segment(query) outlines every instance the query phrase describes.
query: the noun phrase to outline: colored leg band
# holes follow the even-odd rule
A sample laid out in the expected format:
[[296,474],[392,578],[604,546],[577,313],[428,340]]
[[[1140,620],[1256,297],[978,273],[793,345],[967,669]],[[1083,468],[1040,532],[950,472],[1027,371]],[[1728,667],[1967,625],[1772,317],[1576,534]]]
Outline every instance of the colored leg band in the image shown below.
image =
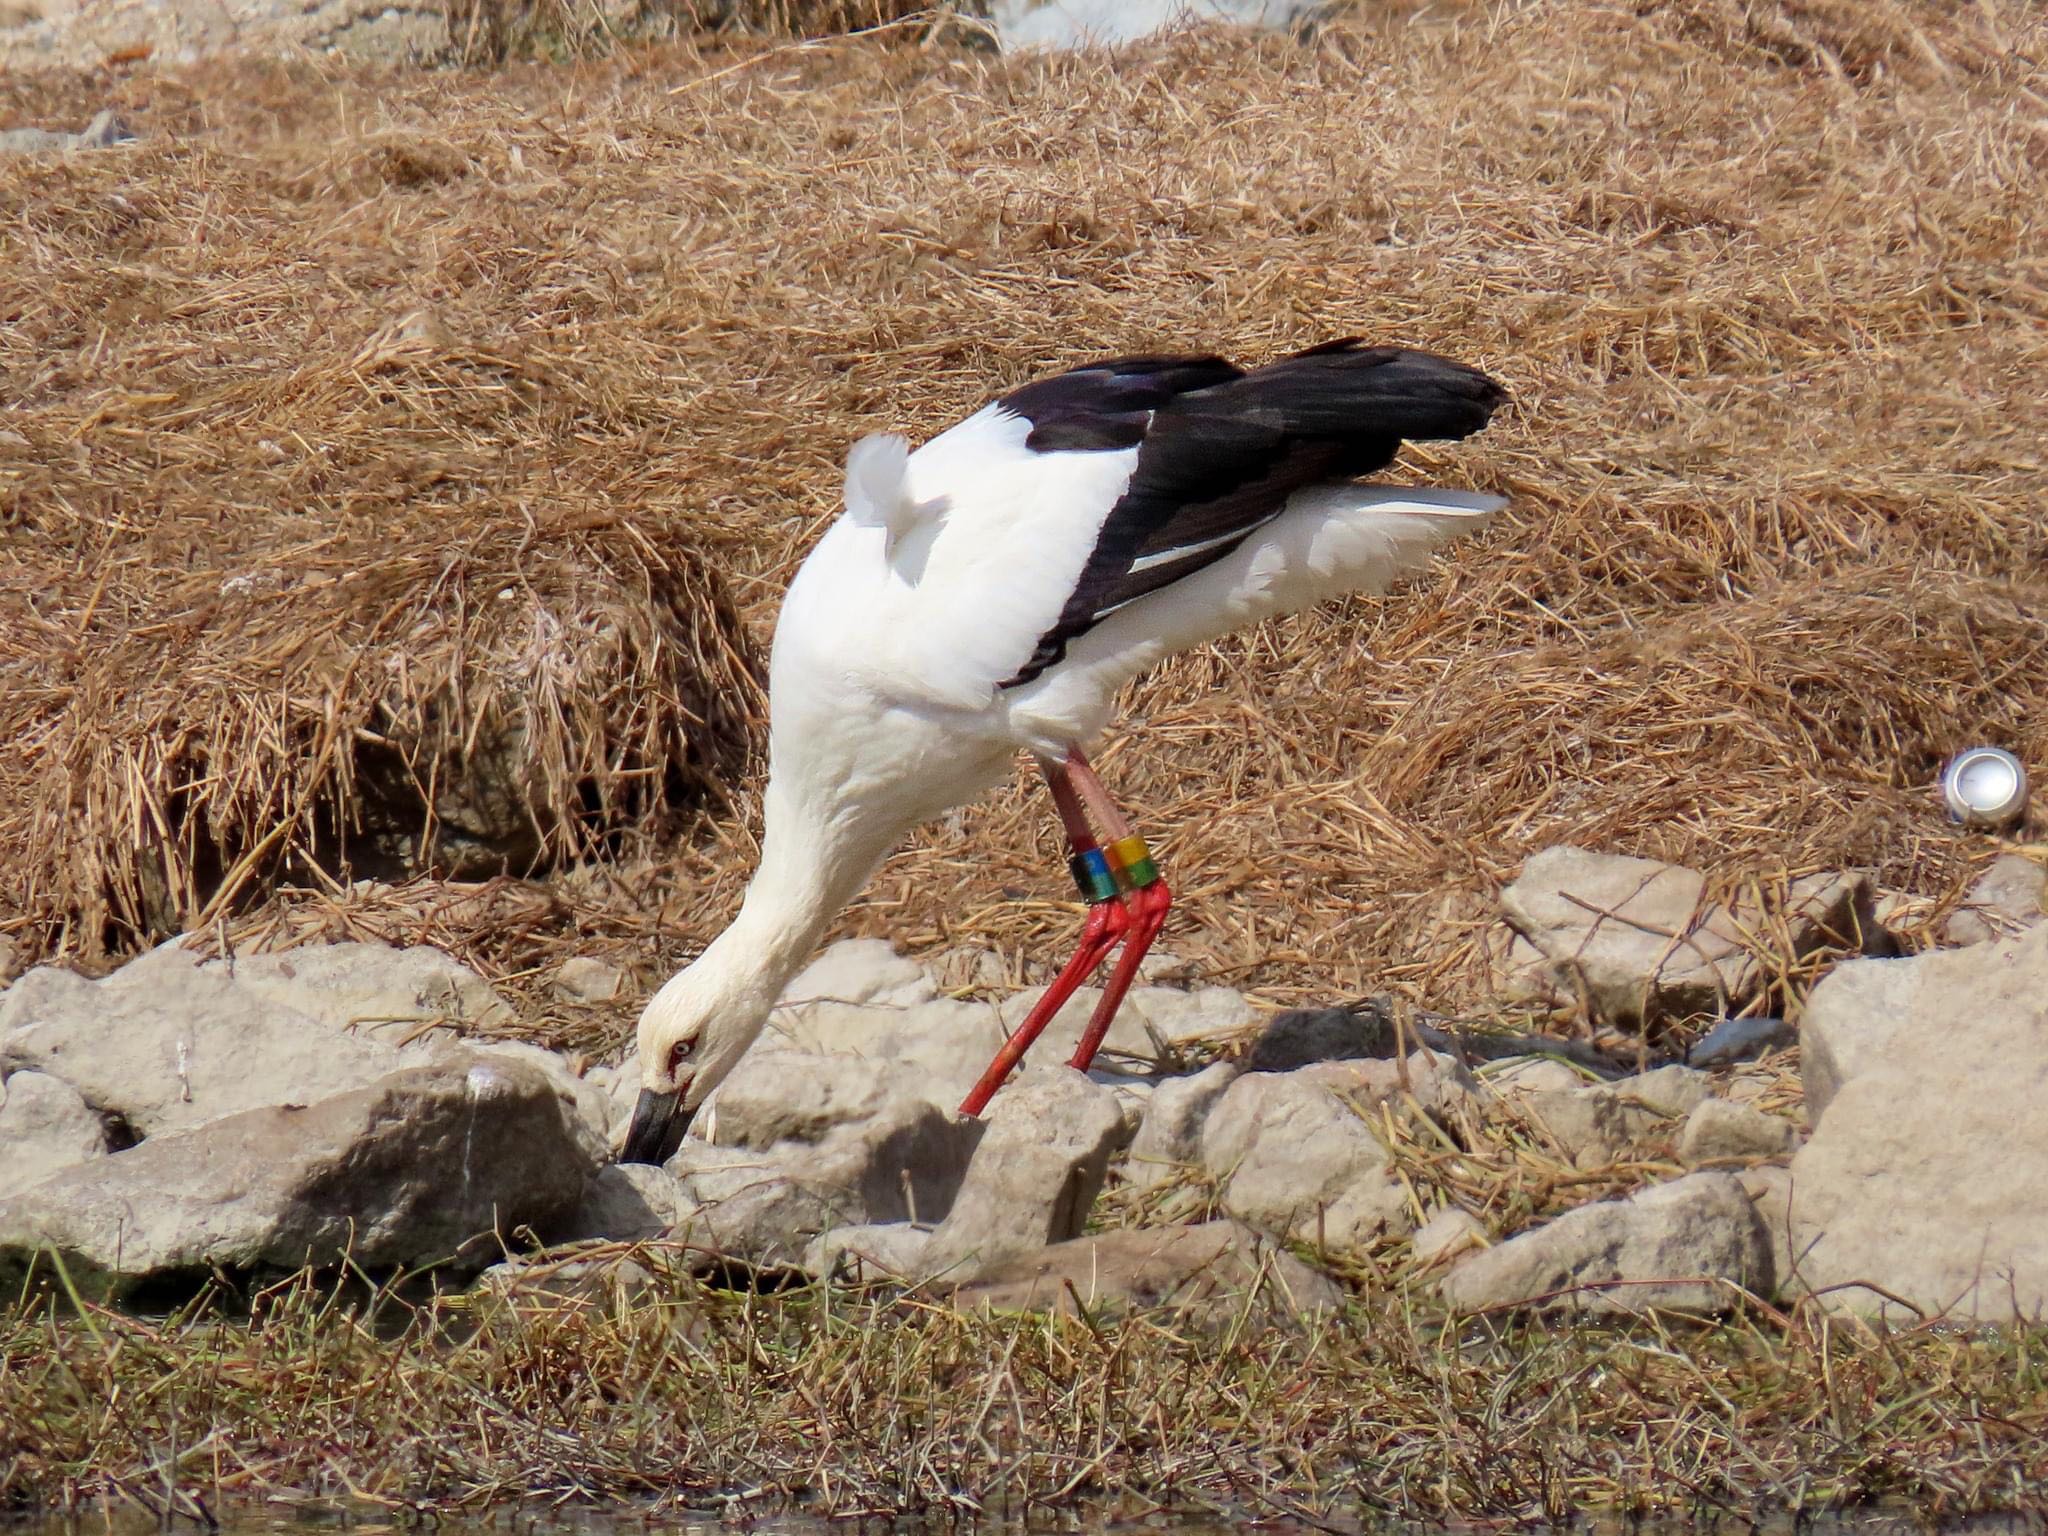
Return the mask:
[[1110,864],[1119,872],[1127,889],[1141,889],[1157,882],[1160,877],[1157,866],[1143,838],[1134,834],[1111,844],[1108,850]]
[[1113,899],[1118,895],[1119,885],[1104,849],[1092,848],[1074,854],[1070,860],[1070,869],[1076,884],[1084,900],[1091,904]]

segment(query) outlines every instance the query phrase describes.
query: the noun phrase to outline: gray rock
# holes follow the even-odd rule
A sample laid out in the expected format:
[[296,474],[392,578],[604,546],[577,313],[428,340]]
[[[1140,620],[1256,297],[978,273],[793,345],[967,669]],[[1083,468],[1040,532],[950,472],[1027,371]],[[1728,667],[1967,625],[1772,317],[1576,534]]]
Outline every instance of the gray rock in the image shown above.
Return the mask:
[[1077,1302],[1091,1313],[1138,1308],[1168,1308],[1195,1324],[1228,1325],[1245,1318],[1260,1324],[1290,1322],[1338,1308],[1343,1294],[1329,1278],[1250,1229],[1230,1221],[1187,1226],[1118,1230],[1073,1240],[1004,1262],[954,1292],[954,1304],[965,1309],[1074,1312]]
[[801,1267],[809,1274],[834,1277],[858,1284],[888,1281],[904,1284],[921,1283],[932,1278],[944,1278],[946,1266],[936,1261],[931,1253],[932,1227],[904,1222],[841,1227],[815,1238],[806,1250]]
[[1412,1258],[1416,1265],[1426,1268],[1440,1264],[1471,1248],[1483,1246],[1487,1235],[1485,1224],[1460,1207],[1447,1206],[1433,1214],[1414,1234],[1411,1247]]
[[714,1103],[667,1165],[692,1203],[670,1234],[704,1253],[766,1265],[798,1265],[815,1238],[836,1228],[896,1221],[940,1221],[950,1210],[985,1124],[939,1108],[904,1088],[891,1066],[844,1057],[758,1051],[749,1055],[714,1095]]
[[1290,30],[1307,22],[1326,4],[1326,0],[991,0],[988,15],[1003,51],[1068,50],[1130,43],[1194,24],[1220,22],[1266,30]]
[[908,1007],[933,1000],[938,995],[933,981],[915,961],[896,953],[888,942],[876,939],[846,939],[825,948],[788,986],[778,1007],[791,1015],[790,1023],[802,1023],[809,1010],[867,1006]]
[[[1401,1093],[1396,1062],[1328,1063],[1285,1074],[1247,1073],[1230,1086],[1212,1109],[1203,1130],[1201,1159],[1221,1187],[1224,1208],[1235,1218],[1277,1235],[1338,1249],[1361,1248],[1382,1235],[1403,1235],[1414,1228],[1407,1190],[1388,1173],[1389,1154],[1368,1118],[1376,1107]],[[1470,1079],[1456,1062],[1419,1050],[1408,1059],[1410,1085],[1424,1112],[1441,1116],[1471,1101]]]
[[2048,1312],[2048,1117],[2040,1112],[2048,1078],[2048,923],[2018,938],[1900,959],[1853,961],[1837,967],[1812,991],[1802,1026],[1802,1069],[1813,1133],[1792,1161],[1791,1246],[1801,1255],[1798,1280],[1834,1308],[1910,1316],[1885,1293],[1925,1312],[1994,1321]]
[[434,1059],[454,1061],[487,1058],[519,1061],[540,1071],[552,1081],[565,1100],[576,1106],[584,1144],[593,1161],[605,1161],[611,1154],[610,1121],[611,1101],[604,1086],[576,1075],[562,1055],[526,1041],[468,1041],[462,1051],[436,1050]]
[[1200,1161],[1202,1129],[1212,1108],[1239,1075],[1236,1066],[1219,1062],[1190,1075],[1165,1079],[1156,1085],[1145,1107],[1142,1122],[1131,1145],[1124,1173],[1131,1183],[1144,1187],[1166,1181],[1178,1169]]
[[1587,1077],[1567,1063],[1550,1056],[1507,1057],[1479,1072],[1479,1081],[1488,1092],[1502,1099],[1514,1099],[1535,1095],[1574,1093],[1587,1086]]
[[610,1164],[599,1168],[586,1186],[581,1203],[567,1225],[550,1235],[557,1242],[604,1240],[637,1242],[659,1237],[687,1216],[692,1203],[678,1179],[665,1169],[641,1164]]
[[1790,1210],[1793,1178],[1788,1168],[1770,1164],[1760,1164],[1740,1171],[1737,1175],[1763,1226],[1771,1249],[1775,1294],[1783,1296],[1796,1285],[1800,1256],[1792,1247]]
[[440,951],[359,944],[320,946],[206,962],[174,943],[149,952],[97,982],[51,966],[32,970],[0,995],[0,1074],[37,1070],[68,1081],[97,1112],[119,1115],[143,1137],[263,1106],[307,1103],[364,1086],[406,1065],[463,1055],[450,1038],[433,1038],[434,1025],[496,1024],[510,1013],[482,980]]
[[76,132],[54,131],[28,127],[0,131],[0,154],[61,152],[109,147],[132,140],[133,136],[125,128],[112,110],[101,110],[84,130]]
[[1105,1179],[1111,1158],[1129,1142],[1129,1130],[1115,1093],[1067,1067],[1028,1074],[1005,1089],[990,1106],[986,1128],[950,1209],[932,1237],[931,1253],[943,1265],[968,1263],[978,1270],[997,1260],[1078,1237]]
[[837,1269],[860,1278],[928,1279],[949,1275],[957,1279],[980,1272],[994,1262],[1079,1236],[1113,1157],[1129,1140],[1132,1129],[1116,1093],[1067,1068],[1032,1072],[1008,1087],[991,1106],[982,1135],[944,1218],[937,1223],[855,1224],[827,1231],[808,1244],[801,1265],[814,1274]]
[[1700,1070],[1729,1066],[1790,1046],[1797,1042],[1797,1032],[1788,1021],[1770,1016],[1722,1019],[1687,1051],[1686,1064]]
[[[1215,987],[1186,991],[1171,987],[1135,986],[1127,995],[1103,1043],[1103,1061],[1112,1063],[1122,1057],[1142,1070],[1155,1070],[1164,1060],[1163,1048],[1231,1037],[1249,1026],[1258,1015],[1235,989]],[[1083,987],[1056,1014],[1033,1051],[1031,1060],[1064,1059],[1070,1055],[1101,996],[1100,988]],[[1029,988],[1008,997],[998,1009],[1005,1034],[1018,1026],[1045,990]]]
[[1245,1070],[1259,1072],[1284,1072],[1322,1061],[1356,1059],[1385,1054],[1377,1049],[1379,1038],[1392,1025],[1369,1004],[1362,1009],[1339,1007],[1287,1009],[1270,1017],[1244,1059]]
[[1678,1159],[1689,1168],[1714,1163],[1747,1162],[1789,1153],[1797,1136],[1791,1122],[1748,1105],[1711,1097],[1698,1104],[1687,1117],[1678,1140]]
[[1930,945],[1931,904],[1927,899],[1888,889],[1876,888],[1872,903],[1872,930],[1863,949],[1865,957],[1888,958],[1915,952]]
[[1441,1282],[1446,1301],[1461,1313],[1511,1307],[1627,1314],[1655,1309],[1709,1315],[1730,1309],[1744,1293],[1770,1295],[1775,1288],[1770,1245],[1761,1220],[1739,1181],[1729,1174],[1708,1171],[1649,1188],[1628,1199],[1587,1205],[1459,1262]]
[[1634,1077],[1578,1088],[1564,1094],[1531,1094],[1520,1101],[1521,1112],[1537,1122],[1581,1168],[1603,1167],[1617,1161],[1671,1152],[1686,1117],[1711,1095],[1711,1087],[1705,1075],[1686,1067],[1670,1066]]
[[20,1071],[0,1085],[0,1198],[26,1188],[55,1171],[105,1155],[109,1147],[104,1124],[71,1085],[40,1072]]
[[605,1004],[621,999],[629,981],[625,972],[618,967],[591,956],[572,956],[558,967],[553,983],[553,991],[558,999],[574,1004]]
[[476,1289],[496,1295],[515,1305],[528,1301],[542,1301],[550,1315],[558,1312],[563,1305],[609,1309],[638,1305],[661,1295],[666,1287],[648,1266],[632,1258],[616,1256],[597,1258],[567,1256],[550,1258],[514,1259],[493,1265],[477,1277]]
[[2044,919],[2044,893],[2048,893],[2048,874],[2039,863],[2018,854],[2005,854],[1998,857],[1972,885],[1963,905],[1947,919],[1942,938],[1951,945],[1966,945],[2019,934]]
[[269,1106],[154,1136],[143,1146],[61,1170],[0,1204],[0,1286],[17,1287],[46,1244],[62,1254],[73,1278],[92,1294],[117,1297],[154,1278],[222,1270],[260,1273],[336,1263],[345,1255],[364,1267],[442,1265],[453,1274],[474,1271],[499,1255],[502,1239],[525,1227],[545,1234],[573,1214],[591,1172],[573,1123],[574,1113],[546,1077],[515,1062],[414,1067],[301,1108]]
[[1520,876],[1502,894],[1503,913],[1526,945],[1509,953],[1507,965],[1520,979],[1522,991],[1585,1007],[1596,1024],[1635,1028],[1665,1018],[1726,1015],[1754,999],[1767,977],[1752,949],[1759,930],[1787,936],[1796,955],[1830,944],[1857,951],[1870,925],[1870,883],[1862,874],[1816,875],[1792,882],[1778,911],[1731,909],[1706,901],[1704,876],[1677,866],[1556,846],[1528,859]]
[[[789,985],[770,1020],[762,1047],[847,1056],[894,1064],[900,1080],[943,1109],[958,1105],[1044,990],[1027,988],[994,1004],[939,997],[932,979],[917,965],[876,940],[848,940],[830,947]],[[1242,1029],[1255,1015],[1240,993],[1223,987],[1186,992],[1171,988],[1141,986],[1132,989],[1105,1041],[1099,1066],[1154,1070],[1160,1063],[1162,1041],[1167,1048]],[[1101,993],[1084,987],[1058,1013],[1032,1048],[1027,1065],[1052,1066],[1069,1058]]]

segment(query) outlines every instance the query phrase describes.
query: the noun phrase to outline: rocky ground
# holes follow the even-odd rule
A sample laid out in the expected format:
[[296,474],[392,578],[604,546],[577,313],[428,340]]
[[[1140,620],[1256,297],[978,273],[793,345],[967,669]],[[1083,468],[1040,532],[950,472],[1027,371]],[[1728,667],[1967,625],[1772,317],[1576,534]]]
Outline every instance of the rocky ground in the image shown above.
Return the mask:
[[[771,0],[611,0],[580,7],[528,0],[178,0],[8,0],[0,6],[0,68],[94,68],[110,62],[186,63],[222,53],[317,54],[358,61],[417,63],[500,55],[572,53],[699,30],[840,30],[849,24],[916,20],[927,27],[943,8],[877,1],[864,7]],[[1047,50],[1132,42],[1193,21],[1288,31],[1340,7],[1309,0],[969,0],[952,8],[956,33],[1008,50]]]
[[[1458,1311],[1721,1312],[1749,1304],[1992,1321],[2048,1310],[2048,1135],[2036,1110],[2048,1073],[2048,941],[2038,864],[2008,855],[1937,936],[1855,874],[1816,876],[1719,905],[1688,870],[1558,847],[1532,858],[1504,895],[1499,984],[1566,1033],[1507,1038],[1365,1004],[1264,1017],[1230,988],[1147,985],[1133,993],[1091,1075],[1058,1066],[1093,1001],[1082,993],[979,1122],[952,1108],[1035,994],[980,985],[1002,968],[966,950],[927,970],[870,939],[834,945],[795,981],[765,1036],[663,1169],[610,1163],[638,1085],[633,1059],[598,1065],[503,1038],[512,1010],[482,979],[435,949],[338,944],[209,958],[180,941],[97,979],[37,968],[0,994],[0,1283],[18,1291],[32,1276],[143,1305],[219,1276],[236,1285],[342,1260],[506,1287],[653,1286],[660,1270],[872,1279],[996,1308],[1183,1302],[1235,1306],[1251,1290],[1289,1311],[1325,1307],[1394,1277]],[[1768,1012],[1759,936],[1818,973],[1793,1028]],[[628,979],[587,957],[563,964],[554,983],[563,997],[613,999]]]

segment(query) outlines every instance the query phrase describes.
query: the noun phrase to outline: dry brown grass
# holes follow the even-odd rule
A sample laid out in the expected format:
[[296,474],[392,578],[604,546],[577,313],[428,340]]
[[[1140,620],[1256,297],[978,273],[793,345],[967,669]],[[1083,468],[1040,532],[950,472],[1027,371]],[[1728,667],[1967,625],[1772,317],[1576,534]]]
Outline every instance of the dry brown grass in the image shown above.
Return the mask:
[[[761,642],[785,579],[833,510],[845,445],[871,429],[928,433],[1029,374],[1111,350],[1210,346],[1250,360],[1342,332],[1417,342],[1485,365],[1514,387],[1517,408],[1470,446],[1411,455],[1413,471],[1513,493],[1507,527],[1394,601],[1324,608],[1185,657],[1133,691],[1128,727],[1097,758],[1164,851],[1182,895],[1169,946],[1275,1000],[1391,988],[1449,1007],[1485,992],[1479,940],[1496,888],[1534,848],[1563,840],[1690,861],[1719,875],[1852,864],[1941,902],[1989,845],[1945,826],[1929,788],[1948,750],[1989,739],[2048,765],[2048,537],[2042,523],[2048,273],[2038,193],[2048,21],[2021,5],[1645,2],[1472,6],[1402,27],[1364,16],[1311,44],[1208,34],[1104,58],[1004,59],[904,41],[674,46],[564,69],[391,76],[276,63],[0,83],[0,120],[75,120],[110,99],[146,137],[132,149],[0,166],[7,410],[9,647],[92,633],[119,654],[179,600],[162,571],[203,505],[320,531],[357,505],[400,546],[458,501],[477,539],[711,552]],[[541,897],[478,899],[464,928],[437,893],[293,899],[258,915],[267,932],[344,928],[441,938],[515,974],[549,946],[613,945],[651,981],[710,934],[736,903],[751,841],[741,818],[647,866]],[[968,941],[1000,948],[1024,975],[1071,930],[1051,819],[1024,782],[916,837],[845,923],[919,948]],[[421,311],[450,339],[433,354],[357,382],[337,367]],[[308,411],[308,372],[351,402]],[[176,511],[158,486],[202,486]]]
[[0,1506],[101,1518],[91,1502],[202,1523],[214,1512],[343,1506],[375,1525],[511,1503],[596,1504],[673,1516],[715,1500],[734,1516],[786,1506],[835,1517],[924,1515],[1046,1525],[1078,1503],[1129,1523],[1201,1509],[1227,1520],[1362,1536],[1397,1516],[1430,1521],[1563,1525],[1577,1512],[1789,1521],[1881,1501],[1931,1530],[1984,1510],[2037,1511],[2048,1460],[2048,1380],[2039,1328],[1973,1331],[1934,1325],[1890,1332],[1823,1315],[1751,1316],[1710,1332],[1653,1320],[1624,1331],[1442,1321],[1393,1297],[1296,1330],[1236,1319],[1208,1327],[1172,1308],[1091,1318],[967,1315],[914,1294],[807,1287],[773,1296],[719,1294],[682,1275],[640,1300],[460,1297],[419,1308],[301,1275],[259,1295],[254,1325],[224,1325],[202,1304],[165,1319],[33,1303],[0,1310]]

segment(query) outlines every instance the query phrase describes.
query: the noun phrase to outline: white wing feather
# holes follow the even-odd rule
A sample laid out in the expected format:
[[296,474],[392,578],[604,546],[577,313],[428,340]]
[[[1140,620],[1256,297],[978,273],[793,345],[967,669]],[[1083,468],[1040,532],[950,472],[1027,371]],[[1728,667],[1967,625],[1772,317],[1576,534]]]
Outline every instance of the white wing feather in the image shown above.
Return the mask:
[[999,684],[1014,673],[1055,621],[1135,463],[1137,450],[1038,454],[1024,447],[1031,423],[991,405],[903,457],[899,439],[867,439],[848,458],[848,509],[805,563],[785,602],[776,645],[807,669],[842,678],[882,700],[911,706],[986,713],[996,702]]

